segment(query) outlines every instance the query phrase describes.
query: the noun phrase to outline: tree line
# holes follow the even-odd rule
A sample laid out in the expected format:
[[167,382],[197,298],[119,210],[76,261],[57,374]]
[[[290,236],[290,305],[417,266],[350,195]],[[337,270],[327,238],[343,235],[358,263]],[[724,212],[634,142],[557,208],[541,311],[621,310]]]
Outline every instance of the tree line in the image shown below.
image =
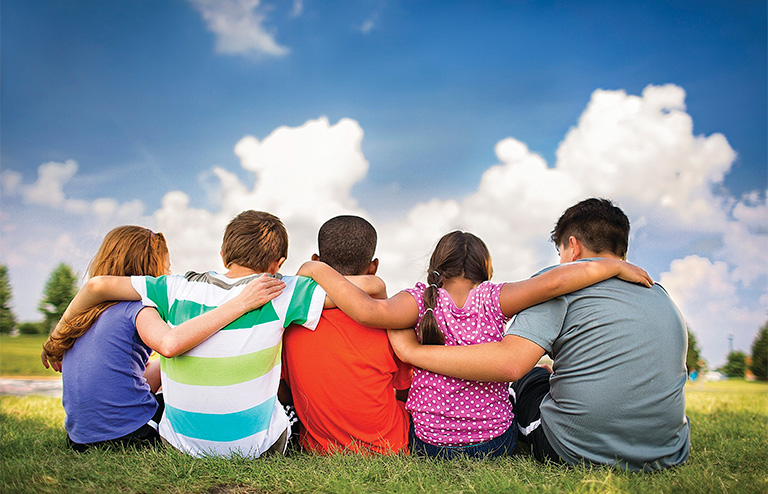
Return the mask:
[[[40,322],[18,322],[12,310],[12,291],[6,265],[0,265],[0,334],[10,334],[17,330],[19,334],[49,334],[63,314],[69,303],[78,291],[77,278],[71,267],[61,262],[52,272],[44,287],[43,296],[38,305],[38,311],[42,313],[44,319]],[[719,369],[729,377],[744,377],[747,370],[751,371],[758,380],[768,380],[768,320],[760,329],[752,345],[751,357],[740,351],[729,352],[726,365]],[[698,372],[706,369],[706,364],[700,357],[698,343],[693,333],[688,329],[688,349],[686,364],[689,372]]]
[[77,278],[71,267],[61,262],[52,272],[44,287],[43,296],[38,305],[38,310],[43,316],[43,320],[39,322],[19,322],[12,310],[12,291],[6,265],[0,265],[0,334],[10,334],[16,330],[21,334],[49,334],[62,316],[65,310],[78,291]]

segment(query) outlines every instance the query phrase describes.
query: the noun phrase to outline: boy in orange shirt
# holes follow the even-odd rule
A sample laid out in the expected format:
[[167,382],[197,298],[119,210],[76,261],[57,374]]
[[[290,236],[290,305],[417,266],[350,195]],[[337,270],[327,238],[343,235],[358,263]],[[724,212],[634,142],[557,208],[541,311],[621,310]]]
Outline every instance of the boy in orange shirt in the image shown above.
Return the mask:
[[[398,359],[390,346],[386,331],[358,324],[337,308],[324,309],[316,331],[307,331],[299,327],[287,327],[283,342],[283,377],[290,390],[296,413],[303,426],[300,432],[300,445],[306,450],[322,453],[347,450],[363,454],[372,453],[386,454],[407,451],[410,418],[404,403],[411,382],[412,368]],[[344,276],[375,275],[379,260],[373,258],[377,240],[376,231],[370,223],[358,216],[338,216],[326,222],[318,233],[318,254],[312,255],[312,260],[324,261]]]

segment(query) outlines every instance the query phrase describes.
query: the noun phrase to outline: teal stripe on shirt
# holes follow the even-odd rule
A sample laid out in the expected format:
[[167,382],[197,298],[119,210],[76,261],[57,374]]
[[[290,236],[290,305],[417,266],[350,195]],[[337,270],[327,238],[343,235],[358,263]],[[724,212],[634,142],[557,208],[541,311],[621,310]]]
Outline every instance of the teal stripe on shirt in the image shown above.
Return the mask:
[[224,414],[210,414],[184,411],[165,404],[165,415],[170,421],[176,433],[193,438],[210,441],[226,442],[238,440],[268,429],[274,408],[275,396],[252,408],[239,412]]
[[[261,324],[279,320],[279,318],[271,302],[268,302],[261,307],[244,314],[227,325],[223,329],[227,330],[234,329],[249,329]],[[165,320],[175,326],[177,326],[193,318],[216,308],[215,306],[209,306],[188,300],[175,300],[168,313],[168,318]]]
[[300,276],[296,276],[297,280],[286,315],[286,319],[283,326],[286,327],[291,323],[302,324],[306,323],[308,319],[308,315],[314,290],[319,285],[311,278]]
[[155,277],[145,276],[144,279],[147,293],[147,297],[157,305],[157,310],[163,320],[168,320],[169,307],[166,276]]
[[237,356],[223,357],[202,357],[183,355],[171,358],[161,358],[161,370],[173,381],[181,384],[201,386],[226,386],[249,381],[263,376],[270,372],[280,361],[282,345],[282,339],[278,345],[251,353]]

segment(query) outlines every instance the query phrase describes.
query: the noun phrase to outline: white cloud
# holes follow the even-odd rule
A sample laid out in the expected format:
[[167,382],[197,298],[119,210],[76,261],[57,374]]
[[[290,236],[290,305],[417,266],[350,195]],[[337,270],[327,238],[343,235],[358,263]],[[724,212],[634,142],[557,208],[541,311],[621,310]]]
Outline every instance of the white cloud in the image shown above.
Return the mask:
[[682,312],[692,332],[696,335],[702,355],[711,367],[724,364],[728,349],[728,337],[733,335],[733,349],[741,349],[749,353],[752,336],[765,320],[765,308],[761,309],[747,307],[740,299],[727,264],[721,261],[714,262],[698,256],[689,256],[683,259],[673,261],[670,266],[670,271],[662,274],[660,282],[667,290]]
[[645,87],[642,96],[627,95],[624,91],[595,91],[577,126],[569,132],[557,152],[557,168],[585,187],[588,194],[618,198],[628,198],[642,207],[656,209],[678,228],[701,229],[701,217],[710,217],[709,225],[718,230],[725,218],[720,200],[711,193],[712,185],[721,182],[736,156],[723,135],[717,133],[707,137],[694,135],[692,119],[685,111],[683,88],[671,85]]
[[38,179],[33,185],[22,187],[24,199],[27,204],[37,204],[55,207],[63,205],[65,201],[65,195],[63,191],[63,186],[70,181],[77,171],[79,165],[73,160],[68,160],[64,163],[52,162],[45,163],[39,166],[38,171]]
[[261,141],[252,136],[243,137],[234,148],[244,169],[255,173],[256,180],[251,189],[246,186],[233,174],[220,168],[215,168],[214,173],[220,180],[221,198],[220,210],[215,213],[189,208],[187,196],[180,192],[168,193],[164,199],[162,209],[155,213],[157,225],[167,235],[171,248],[175,272],[221,265],[217,256],[224,227],[230,219],[243,210],[254,209],[270,211],[282,219],[290,233],[291,250],[288,265],[295,269],[313,253],[317,229],[328,218],[345,213],[362,214],[351,194],[351,187],[365,176],[369,165],[361,151],[363,132],[357,123],[347,118],[331,126],[326,118],[319,118],[296,128],[280,127]]
[[[289,49],[276,41],[274,32],[269,32],[265,25],[269,8],[260,4],[260,0],[188,0],[200,13],[205,21],[208,29],[216,35],[216,51],[223,54],[234,55],[253,55],[282,56],[288,53]],[[297,16],[303,7],[301,2],[294,2],[293,11]]]

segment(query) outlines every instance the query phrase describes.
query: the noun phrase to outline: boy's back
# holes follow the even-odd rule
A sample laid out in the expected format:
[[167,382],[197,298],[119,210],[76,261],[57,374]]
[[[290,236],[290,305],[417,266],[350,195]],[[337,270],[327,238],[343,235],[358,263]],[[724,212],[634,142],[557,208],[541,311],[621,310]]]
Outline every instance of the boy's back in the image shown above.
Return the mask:
[[384,330],[359,325],[338,309],[325,309],[315,332],[294,326],[289,327],[285,334],[285,350],[283,360],[283,374],[291,389],[297,414],[304,427],[301,432],[300,441],[303,448],[320,452],[347,449],[357,452],[389,453],[407,449],[409,416],[402,401],[396,400],[395,389],[409,389],[411,380],[411,366],[403,363],[394,355]]
[[[325,295],[311,279],[300,277],[283,277],[286,287],[282,294],[259,309],[247,313],[186,354],[161,361],[165,411],[159,429],[161,436],[178,449],[195,456],[239,454],[248,457],[257,457],[274,445],[288,426],[287,418],[276,397],[280,376],[280,353],[283,328],[294,322],[313,329],[319,320]],[[217,273],[189,273],[185,276],[149,277],[132,277],[132,283],[146,305],[156,306],[161,316],[172,325],[176,325],[234,298],[247,281],[260,274],[231,279]]]
[[[346,449],[358,452],[391,453],[407,449],[410,418],[403,402],[396,399],[395,390],[407,390],[410,386],[412,371],[410,365],[402,363],[394,354],[385,331],[360,325],[337,309],[326,309],[323,313],[316,330],[312,332],[293,326],[286,331],[283,358],[283,374],[291,390],[297,415],[304,426],[300,439],[302,447],[319,452]],[[312,258],[325,262],[344,275],[375,274],[379,261],[373,259],[376,243],[376,230],[364,219],[354,216],[339,216],[328,221],[321,227],[318,237],[320,255]]]

